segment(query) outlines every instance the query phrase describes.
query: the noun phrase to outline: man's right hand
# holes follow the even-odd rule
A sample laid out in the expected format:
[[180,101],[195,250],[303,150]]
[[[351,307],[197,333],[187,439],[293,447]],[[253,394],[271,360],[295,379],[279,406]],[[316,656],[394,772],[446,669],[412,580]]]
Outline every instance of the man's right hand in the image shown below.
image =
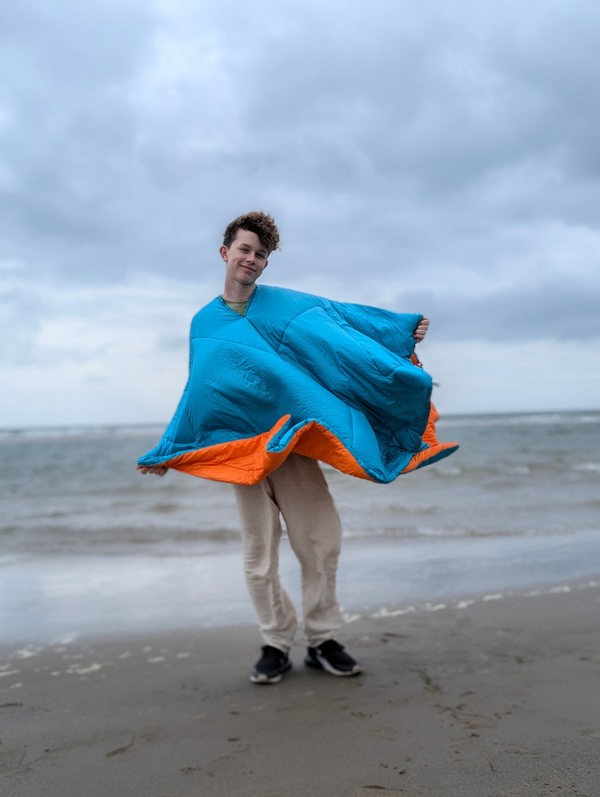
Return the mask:
[[146,474],[151,473],[157,475],[161,477],[165,475],[169,468],[164,466],[151,466],[147,467],[141,466],[137,466],[137,468],[142,474]]

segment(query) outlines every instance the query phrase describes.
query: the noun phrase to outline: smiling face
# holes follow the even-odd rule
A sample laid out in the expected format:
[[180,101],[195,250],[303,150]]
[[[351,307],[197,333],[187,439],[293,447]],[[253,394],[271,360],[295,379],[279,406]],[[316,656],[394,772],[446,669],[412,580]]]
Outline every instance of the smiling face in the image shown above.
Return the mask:
[[226,265],[225,287],[223,293],[224,298],[233,301],[245,301],[250,298],[256,281],[262,274],[268,263],[268,251],[262,243],[256,233],[239,228],[230,246],[221,245],[220,254]]

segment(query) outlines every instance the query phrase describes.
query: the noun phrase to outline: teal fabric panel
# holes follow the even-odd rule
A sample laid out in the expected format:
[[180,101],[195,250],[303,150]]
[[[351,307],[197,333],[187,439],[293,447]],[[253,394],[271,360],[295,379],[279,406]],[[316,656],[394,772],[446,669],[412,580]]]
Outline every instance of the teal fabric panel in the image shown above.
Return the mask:
[[336,302],[291,290],[261,285],[256,288],[245,316],[240,316],[217,298],[197,313],[191,324],[189,378],[173,418],[157,446],[138,460],[141,466],[159,465],[178,455],[264,433],[286,414],[291,418],[269,442],[269,451],[285,450],[297,431],[314,420],[330,431],[375,481],[390,482],[405,468],[412,455],[424,447],[421,440],[429,416],[432,377],[409,360],[414,348],[413,332],[422,316],[415,314],[399,314],[368,306]]

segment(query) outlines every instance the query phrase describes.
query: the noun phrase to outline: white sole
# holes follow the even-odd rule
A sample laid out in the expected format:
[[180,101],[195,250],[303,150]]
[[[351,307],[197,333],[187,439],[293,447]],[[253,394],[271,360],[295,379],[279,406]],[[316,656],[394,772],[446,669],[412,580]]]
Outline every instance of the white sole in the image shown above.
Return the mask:
[[356,663],[355,667],[350,671],[341,671],[337,670],[323,657],[317,654],[316,657],[317,661],[308,658],[304,660],[307,665],[316,669],[321,669],[337,677],[349,677],[360,674],[362,671],[362,667]]
[[250,676],[250,681],[255,684],[262,685],[268,685],[278,683],[282,680],[283,675],[287,672],[292,669],[292,665],[290,661],[289,664],[283,671],[276,675],[271,677],[264,675],[258,675],[256,676],[252,674]]

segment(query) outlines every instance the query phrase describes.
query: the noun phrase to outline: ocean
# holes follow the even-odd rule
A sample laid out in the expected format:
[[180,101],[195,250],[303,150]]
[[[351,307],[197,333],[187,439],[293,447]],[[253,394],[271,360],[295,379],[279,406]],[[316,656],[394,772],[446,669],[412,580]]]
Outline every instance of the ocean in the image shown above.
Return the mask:
[[[231,487],[171,471],[162,479],[136,472],[136,457],[155,446],[163,427],[118,427],[0,430],[2,512],[0,519],[0,640],[40,644],[84,636],[254,622],[243,580],[238,520]],[[497,599],[514,592],[571,589],[600,580],[600,411],[442,417],[438,425],[440,440],[457,440],[462,448],[449,458],[384,486],[352,478],[323,466],[345,528],[339,576],[339,595],[348,622],[359,616],[399,616],[418,607],[433,609],[451,602]],[[282,575],[294,599],[299,599],[298,567],[284,542],[282,553]]]

